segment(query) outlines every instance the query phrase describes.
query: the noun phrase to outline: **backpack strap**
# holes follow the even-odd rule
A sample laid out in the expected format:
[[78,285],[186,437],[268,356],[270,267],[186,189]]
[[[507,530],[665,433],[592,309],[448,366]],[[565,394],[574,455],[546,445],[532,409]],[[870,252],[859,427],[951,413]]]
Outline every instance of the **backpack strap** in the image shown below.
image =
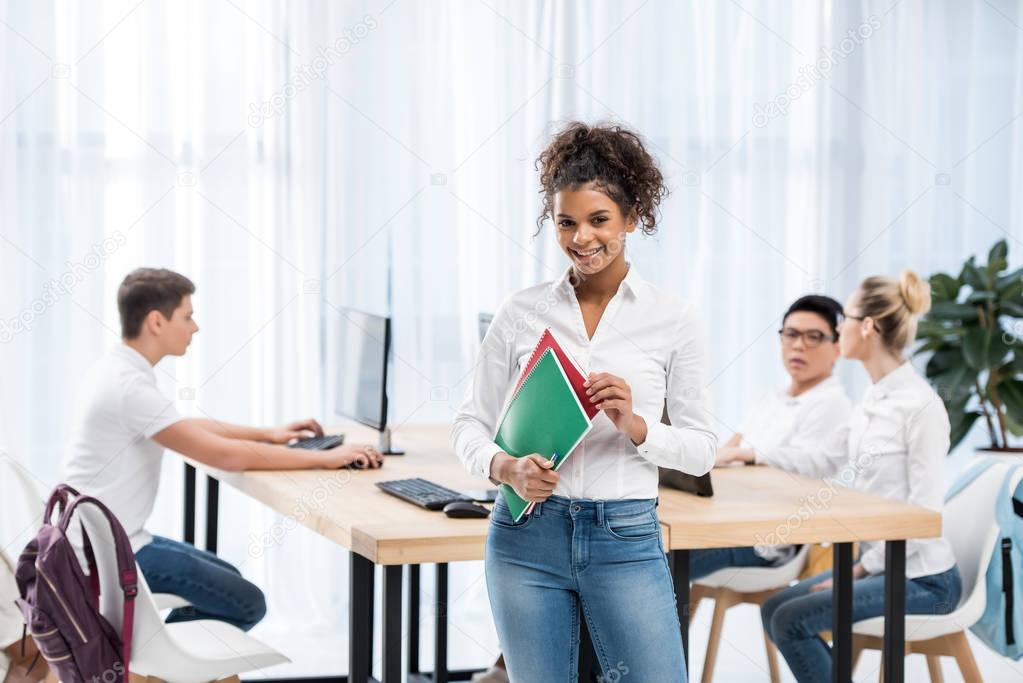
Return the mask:
[[[119,582],[124,596],[122,627],[122,661],[124,665],[124,683],[129,683],[129,674],[134,622],[134,602],[138,592],[138,578],[135,560],[128,537],[120,523],[110,510],[99,500],[90,496],[78,496],[64,511],[59,522],[59,529],[65,533],[78,506],[85,504],[93,505],[101,511],[107,519],[114,539]],[[95,566],[95,559],[89,542],[86,535],[87,558],[90,563],[90,574],[98,577]]]
[[67,484],[62,483],[57,485],[53,490],[46,504],[42,521],[45,524],[50,524],[54,507],[58,507],[58,516],[62,516],[67,507],[69,494],[78,497],[80,494],[76,489]]

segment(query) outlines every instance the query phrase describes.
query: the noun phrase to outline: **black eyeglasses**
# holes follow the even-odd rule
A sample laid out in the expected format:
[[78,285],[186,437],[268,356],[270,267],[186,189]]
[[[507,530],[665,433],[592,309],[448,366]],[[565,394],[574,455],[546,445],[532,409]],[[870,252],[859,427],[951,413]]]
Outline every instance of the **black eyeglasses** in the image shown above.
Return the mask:
[[794,345],[798,339],[802,338],[807,348],[815,348],[825,341],[829,341],[834,342],[838,340],[838,334],[830,335],[818,330],[807,330],[803,331],[793,328],[787,327],[778,331],[783,345],[789,347]]

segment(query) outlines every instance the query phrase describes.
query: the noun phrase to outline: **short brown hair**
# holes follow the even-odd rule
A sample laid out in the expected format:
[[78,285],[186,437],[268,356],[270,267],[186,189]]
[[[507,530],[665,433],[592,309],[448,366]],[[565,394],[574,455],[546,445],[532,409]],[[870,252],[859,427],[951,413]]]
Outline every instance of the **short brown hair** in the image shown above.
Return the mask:
[[186,277],[169,269],[147,268],[139,268],[128,274],[120,285],[117,298],[123,339],[134,339],[140,334],[143,321],[151,311],[158,310],[168,320],[172,317],[173,311],[180,306],[184,297],[195,293],[195,285]]

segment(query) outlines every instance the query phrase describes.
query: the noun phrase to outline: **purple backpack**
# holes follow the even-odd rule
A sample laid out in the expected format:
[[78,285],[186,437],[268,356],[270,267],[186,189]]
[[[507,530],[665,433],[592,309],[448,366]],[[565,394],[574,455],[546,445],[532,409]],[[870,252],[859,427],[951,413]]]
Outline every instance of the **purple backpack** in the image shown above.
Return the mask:
[[[75,489],[63,484],[53,490],[45,510],[42,528],[20,555],[16,570],[16,578],[21,598],[15,601],[22,613],[27,633],[33,637],[41,654],[62,683],[111,682],[123,677],[124,683],[128,683],[137,578],[135,559],[126,534],[115,516],[98,499],[79,495]],[[83,571],[72,544],[67,537],[67,531],[78,505],[93,505],[103,512],[109,522],[115,542],[120,587],[124,594],[123,631],[121,638],[99,611],[100,586],[95,558],[90,541],[82,525],[83,548],[89,568],[88,577]],[[55,505],[59,510],[59,521],[55,527],[50,521]],[[69,494],[76,497],[69,504]]]

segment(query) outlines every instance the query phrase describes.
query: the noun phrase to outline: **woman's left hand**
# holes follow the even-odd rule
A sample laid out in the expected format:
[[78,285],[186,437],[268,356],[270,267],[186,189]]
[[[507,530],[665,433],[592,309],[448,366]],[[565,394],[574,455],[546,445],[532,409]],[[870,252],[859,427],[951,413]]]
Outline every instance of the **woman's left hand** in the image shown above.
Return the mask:
[[647,426],[642,418],[634,414],[631,388],[625,380],[609,373],[590,373],[584,385],[590,400],[597,408],[605,413],[619,431],[624,432],[637,446],[646,440]]

